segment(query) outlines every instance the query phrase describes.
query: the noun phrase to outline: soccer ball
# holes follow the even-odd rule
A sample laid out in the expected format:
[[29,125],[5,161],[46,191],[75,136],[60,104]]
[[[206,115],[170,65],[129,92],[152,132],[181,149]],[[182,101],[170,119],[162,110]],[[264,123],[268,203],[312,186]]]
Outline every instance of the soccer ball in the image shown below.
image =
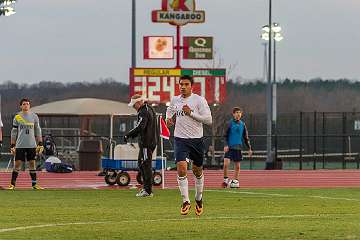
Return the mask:
[[239,188],[239,181],[234,179],[235,180],[231,180],[230,184],[230,188]]

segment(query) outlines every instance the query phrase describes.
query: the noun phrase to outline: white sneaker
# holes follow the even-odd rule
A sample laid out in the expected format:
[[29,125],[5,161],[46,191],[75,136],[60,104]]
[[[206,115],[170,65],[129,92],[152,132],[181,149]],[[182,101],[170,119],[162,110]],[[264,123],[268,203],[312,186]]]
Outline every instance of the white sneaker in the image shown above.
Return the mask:
[[222,184],[223,189],[224,188],[228,188],[229,186],[229,178],[224,178],[224,180]]
[[230,188],[239,188],[239,181],[235,179],[231,181],[230,184]]
[[136,195],[136,197],[153,197],[153,193],[149,193],[151,194],[147,193],[144,189],[141,189],[140,192],[139,191]]

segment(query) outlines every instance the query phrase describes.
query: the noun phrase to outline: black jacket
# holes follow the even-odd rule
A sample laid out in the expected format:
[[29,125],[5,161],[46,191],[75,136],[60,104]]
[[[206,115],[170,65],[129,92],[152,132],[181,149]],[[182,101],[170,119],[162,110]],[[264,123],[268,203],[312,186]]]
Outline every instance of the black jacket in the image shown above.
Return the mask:
[[129,138],[134,138],[139,136],[138,140],[139,146],[140,147],[145,148],[149,148],[153,150],[157,145],[159,137],[159,126],[158,126],[156,114],[153,108],[146,103],[138,110],[137,121],[137,125],[125,135]]

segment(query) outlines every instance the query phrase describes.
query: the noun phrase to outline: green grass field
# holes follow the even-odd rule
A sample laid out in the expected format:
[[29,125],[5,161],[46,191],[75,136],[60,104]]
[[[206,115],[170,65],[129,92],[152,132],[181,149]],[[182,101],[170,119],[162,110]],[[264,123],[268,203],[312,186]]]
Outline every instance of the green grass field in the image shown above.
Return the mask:
[[[28,190],[0,191],[0,240],[9,239],[64,239],[68,240],[77,239],[188,239],[328,239],[360,239],[360,189],[279,189],[265,190],[242,189],[238,190],[209,190],[205,192],[204,201],[205,213],[200,218],[196,217],[193,211],[187,216],[179,216],[180,200],[178,190],[156,190],[153,198],[136,199],[134,195],[136,191],[128,190],[54,190],[34,191]],[[192,190],[191,196],[195,195]]]

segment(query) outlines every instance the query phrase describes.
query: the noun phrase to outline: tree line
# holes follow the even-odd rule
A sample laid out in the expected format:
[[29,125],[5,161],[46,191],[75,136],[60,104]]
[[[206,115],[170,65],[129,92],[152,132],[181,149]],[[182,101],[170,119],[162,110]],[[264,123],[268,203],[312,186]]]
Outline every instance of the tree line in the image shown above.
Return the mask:
[[[279,113],[323,111],[328,112],[355,112],[360,111],[360,82],[353,81],[346,79],[331,80],[323,79],[315,79],[308,81],[303,81],[286,79],[278,83],[277,94]],[[64,99],[86,97],[100,98],[127,102],[129,90],[127,84],[121,83],[112,78],[108,78],[93,82],[81,82],[67,83],[44,81],[33,84],[20,84],[9,81],[0,84],[1,104],[1,110],[3,115],[12,114],[18,110],[18,103],[21,98],[26,97],[31,99],[33,106]],[[216,111],[224,115],[229,114],[233,106],[240,106],[248,113],[262,113],[266,112],[266,83],[259,81],[254,82],[240,83],[230,80],[227,83],[227,99],[232,99],[220,105]]]

